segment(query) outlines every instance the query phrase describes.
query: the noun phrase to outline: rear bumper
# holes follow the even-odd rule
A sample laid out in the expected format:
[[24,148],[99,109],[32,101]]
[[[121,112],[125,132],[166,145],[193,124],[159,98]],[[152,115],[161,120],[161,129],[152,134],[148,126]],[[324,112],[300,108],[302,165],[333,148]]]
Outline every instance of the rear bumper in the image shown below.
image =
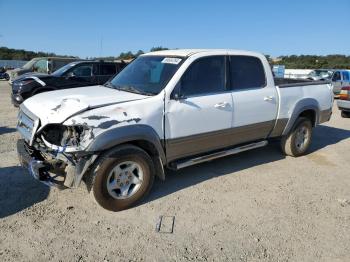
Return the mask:
[[350,111],[350,100],[337,100],[337,105],[340,111],[341,110],[346,111]]
[[61,189],[66,188],[62,184],[52,179],[48,172],[50,170],[50,166],[42,160],[34,156],[35,152],[29,147],[23,139],[17,140],[17,150],[19,161],[22,167],[26,168],[31,176],[35,179],[48,186],[52,186],[57,187]]

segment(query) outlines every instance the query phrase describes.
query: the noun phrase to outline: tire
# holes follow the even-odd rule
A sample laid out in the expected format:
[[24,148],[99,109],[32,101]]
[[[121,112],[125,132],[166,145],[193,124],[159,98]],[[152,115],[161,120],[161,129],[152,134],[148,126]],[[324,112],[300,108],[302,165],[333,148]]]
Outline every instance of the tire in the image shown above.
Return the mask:
[[282,138],[281,143],[281,147],[284,154],[295,157],[301,156],[305,154],[309,148],[312,140],[312,124],[309,118],[301,117],[296,120],[296,121],[290,133],[286,136]]
[[350,118],[350,112],[347,112],[342,110],[341,113],[341,117],[346,118]]
[[[111,211],[120,211],[132,207],[146,196],[152,188],[155,173],[153,163],[151,158],[143,149],[130,145],[124,145],[113,150],[99,160],[93,175],[91,191],[92,194],[97,203],[104,208]],[[133,181],[138,179],[137,183]],[[128,195],[124,195],[126,191]]]

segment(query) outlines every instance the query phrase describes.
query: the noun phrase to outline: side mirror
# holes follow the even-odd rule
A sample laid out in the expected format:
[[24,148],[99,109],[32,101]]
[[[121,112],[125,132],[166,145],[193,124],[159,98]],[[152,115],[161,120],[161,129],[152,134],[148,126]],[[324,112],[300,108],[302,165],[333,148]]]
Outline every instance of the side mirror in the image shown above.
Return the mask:
[[181,94],[181,79],[176,85],[171,95],[171,99],[176,100],[177,100],[177,101],[185,98],[184,95]]

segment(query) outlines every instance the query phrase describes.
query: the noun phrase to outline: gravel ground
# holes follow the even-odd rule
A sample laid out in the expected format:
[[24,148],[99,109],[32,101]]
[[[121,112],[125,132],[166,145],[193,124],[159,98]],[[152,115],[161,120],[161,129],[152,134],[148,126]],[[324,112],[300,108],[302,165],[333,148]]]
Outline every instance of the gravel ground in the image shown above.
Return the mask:
[[[309,155],[298,158],[285,157],[281,154],[277,144],[185,169],[179,172],[167,173],[166,182],[156,181],[152,192],[141,205],[123,212],[115,213],[104,210],[97,205],[83,188],[61,191],[44,186],[31,178],[25,170],[18,166],[15,144],[18,135],[15,129],[17,111],[10,103],[10,86],[0,81],[0,261],[210,261],[350,261],[350,119],[342,119],[336,106],[331,121],[315,129],[313,144]],[[155,227],[160,215],[175,216],[174,233],[157,233]],[[170,226],[165,222],[164,227]]]

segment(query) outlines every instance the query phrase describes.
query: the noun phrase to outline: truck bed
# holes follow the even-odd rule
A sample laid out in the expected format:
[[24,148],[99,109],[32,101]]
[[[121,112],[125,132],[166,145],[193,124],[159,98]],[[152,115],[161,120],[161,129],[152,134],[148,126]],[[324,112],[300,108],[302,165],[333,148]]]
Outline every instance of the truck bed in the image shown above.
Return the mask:
[[279,88],[292,87],[299,86],[314,85],[327,84],[330,82],[326,81],[317,81],[305,79],[299,79],[281,78],[274,78],[275,85],[279,87]]

